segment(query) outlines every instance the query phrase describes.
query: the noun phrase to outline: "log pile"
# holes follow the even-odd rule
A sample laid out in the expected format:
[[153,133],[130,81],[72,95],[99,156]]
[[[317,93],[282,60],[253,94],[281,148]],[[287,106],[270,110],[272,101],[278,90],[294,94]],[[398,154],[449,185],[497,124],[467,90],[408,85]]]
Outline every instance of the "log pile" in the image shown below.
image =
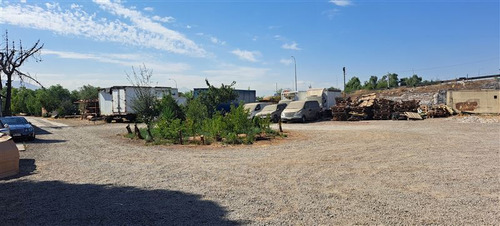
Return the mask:
[[376,120],[387,120],[391,119],[391,114],[394,107],[394,102],[390,100],[384,99],[377,99],[373,107],[373,119]]
[[349,116],[350,106],[352,102],[350,97],[346,98],[338,97],[336,99],[336,105],[331,108],[333,119],[335,121],[345,121],[347,120]]
[[449,107],[445,105],[434,105],[429,108],[428,108],[427,112],[425,112],[427,117],[430,118],[446,117],[450,116],[454,114],[454,111]]
[[411,101],[407,101],[397,102],[394,106],[393,112],[417,112],[419,107],[419,101],[415,100],[409,100]]
[[397,102],[390,100],[376,97],[376,93],[365,95],[353,101],[349,98],[337,98],[336,101],[337,104],[331,108],[334,121],[345,121],[376,120],[387,120],[391,119],[395,120],[418,119],[424,119],[420,116],[435,117],[446,117],[451,115],[454,113],[452,109],[444,105],[436,106],[430,106],[425,105],[419,106],[419,101],[415,100]]

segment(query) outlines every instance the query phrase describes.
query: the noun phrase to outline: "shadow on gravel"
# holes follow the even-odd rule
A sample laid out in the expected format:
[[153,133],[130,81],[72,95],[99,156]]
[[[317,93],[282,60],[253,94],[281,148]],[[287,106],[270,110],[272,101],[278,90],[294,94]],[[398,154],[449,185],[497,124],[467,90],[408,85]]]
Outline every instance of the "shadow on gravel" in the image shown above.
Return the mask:
[[110,185],[78,184],[69,184],[58,181],[35,182],[26,180],[4,183],[0,183],[0,223],[8,225],[201,225],[238,225],[242,223],[224,219],[228,211],[214,202],[200,199],[199,195],[167,190],[144,190],[132,187],[117,187]]
[[27,143],[31,143],[35,144],[36,143],[44,143],[48,144],[57,143],[62,143],[66,142],[66,140],[62,140],[48,139],[42,139],[36,138],[35,140],[29,141],[24,141]]
[[35,134],[37,135],[41,135],[52,134],[52,133],[46,130],[39,127],[33,125],[34,131],[35,129]]
[[35,160],[33,159],[20,159],[19,162],[19,174],[9,177],[1,179],[0,180],[0,181],[5,180],[3,181],[8,180],[15,179],[30,175],[36,170]]

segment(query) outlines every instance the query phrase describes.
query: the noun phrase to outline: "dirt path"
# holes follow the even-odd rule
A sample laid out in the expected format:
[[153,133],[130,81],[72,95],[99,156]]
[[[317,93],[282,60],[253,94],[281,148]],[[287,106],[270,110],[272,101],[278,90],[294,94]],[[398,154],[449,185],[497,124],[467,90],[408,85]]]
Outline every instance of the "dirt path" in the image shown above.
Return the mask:
[[92,126],[59,126],[43,121],[37,122],[45,132],[36,141],[27,144],[28,150],[21,153],[23,173],[18,178],[0,181],[0,207],[0,222],[30,224],[236,224],[244,223],[261,224],[500,224],[499,196],[500,192],[500,123],[462,123],[458,121],[442,119],[432,119],[422,121],[323,122],[304,124],[284,124],[284,130],[293,131],[293,138],[275,145],[238,146],[217,148],[139,145],[116,135],[125,132],[125,124],[108,124]]

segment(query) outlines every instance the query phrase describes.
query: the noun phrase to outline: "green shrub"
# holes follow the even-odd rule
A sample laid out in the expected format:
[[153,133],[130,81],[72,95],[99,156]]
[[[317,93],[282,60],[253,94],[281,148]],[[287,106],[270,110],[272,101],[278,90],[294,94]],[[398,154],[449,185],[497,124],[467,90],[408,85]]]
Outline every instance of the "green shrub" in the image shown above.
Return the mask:
[[216,141],[219,139],[217,138],[222,138],[224,131],[226,131],[226,123],[223,116],[219,113],[217,113],[211,118],[207,118],[203,123],[202,127],[202,131],[201,133],[207,137],[209,137]]
[[208,114],[206,106],[202,104],[200,100],[199,99],[190,100],[186,108],[186,127],[189,133],[189,134],[193,135],[200,134],[202,131],[204,121],[208,119]]

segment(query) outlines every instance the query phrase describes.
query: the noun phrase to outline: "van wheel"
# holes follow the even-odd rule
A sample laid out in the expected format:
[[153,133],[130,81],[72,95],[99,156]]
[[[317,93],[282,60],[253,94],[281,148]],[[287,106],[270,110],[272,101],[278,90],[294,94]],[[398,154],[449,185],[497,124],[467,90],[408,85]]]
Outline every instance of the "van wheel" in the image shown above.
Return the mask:
[[307,122],[306,121],[306,117],[304,116],[302,116],[301,121],[303,123]]
[[112,122],[112,118],[108,117],[106,118],[105,119],[106,123],[111,123]]

